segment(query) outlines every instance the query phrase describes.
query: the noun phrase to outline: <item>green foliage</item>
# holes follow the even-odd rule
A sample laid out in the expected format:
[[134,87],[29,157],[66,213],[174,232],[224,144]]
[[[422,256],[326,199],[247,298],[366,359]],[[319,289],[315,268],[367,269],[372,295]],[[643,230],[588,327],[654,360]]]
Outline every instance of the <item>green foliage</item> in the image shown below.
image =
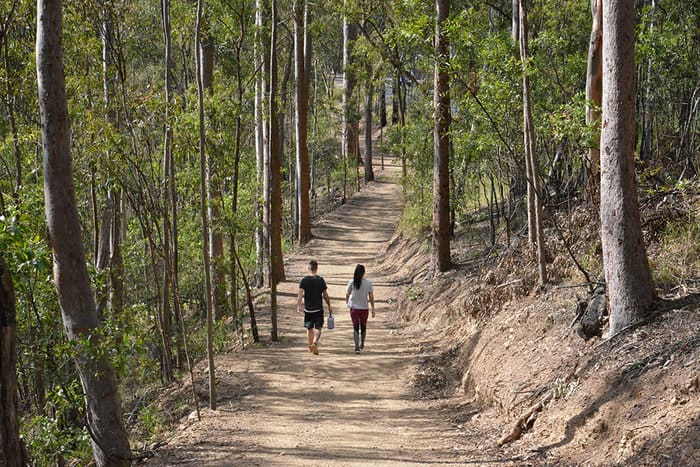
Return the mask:
[[406,292],[407,296],[410,301],[415,301],[419,299],[423,296],[423,291],[421,287],[417,285],[413,285],[406,288]]
[[67,460],[83,460],[91,457],[92,451],[89,433],[85,427],[79,428],[62,428],[57,425],[55,419],[44,416],[36,416],[31,420],[31,424],[27,426],[24,435],[30,455],[31,465],[58,465],[63,463]]

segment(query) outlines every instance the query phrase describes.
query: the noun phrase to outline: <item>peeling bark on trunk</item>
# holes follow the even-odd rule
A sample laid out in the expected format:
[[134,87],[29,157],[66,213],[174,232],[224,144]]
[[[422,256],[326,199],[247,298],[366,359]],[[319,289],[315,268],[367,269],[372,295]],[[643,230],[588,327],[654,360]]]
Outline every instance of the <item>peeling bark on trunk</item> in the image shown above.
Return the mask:
[[649,316],[656,295],[647,259],[641,228],[634,159],[635,139],[635,64],[634,51],[635,43],[634,0],[607,0],[603,12],[603,96],[601,150],[601,230],[603,259],[610,311],[610,336],[614,335],[630,325],[640,322]]
[[75,358],[87,403],[87,421],[90,431],[95,459],[98,465],[126,465],[132,457],[123,421],[115,374],[108,359],[99,353],[98,349],[102,342],[95,302],[88,274],[73,186],[67,103],[63,67],[61,2],[57,0],[37,0],[37,15],[36,63],[42,134],[45,208],[54,261],[54,278],[65,327],[69,340],[90,343],[89,347],[81,345]]

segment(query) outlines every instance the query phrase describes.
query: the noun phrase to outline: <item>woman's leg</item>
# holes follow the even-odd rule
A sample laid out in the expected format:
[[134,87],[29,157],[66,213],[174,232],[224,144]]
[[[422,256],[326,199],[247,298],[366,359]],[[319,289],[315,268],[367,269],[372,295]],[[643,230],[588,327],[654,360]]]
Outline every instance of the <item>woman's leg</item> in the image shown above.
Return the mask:
[[355,352],[360,352],[360,341],[359,343],[360,335],[360,320],[359,311],[355,309],[351,309],[350,313],[353,324],[353,335],[355,348]]
[[360,320],[361,338],[360,349],[364,348],[367,326],[367,322],[369,313],[368,309],[361,314]]

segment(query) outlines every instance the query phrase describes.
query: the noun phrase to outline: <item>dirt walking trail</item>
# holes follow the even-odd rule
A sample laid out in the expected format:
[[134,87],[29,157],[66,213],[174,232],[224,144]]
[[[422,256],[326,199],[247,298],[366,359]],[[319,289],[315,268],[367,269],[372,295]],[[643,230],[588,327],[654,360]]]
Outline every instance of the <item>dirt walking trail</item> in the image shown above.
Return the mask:
[[[389,317],[395,286],[378,272],[375,256],[385,248],[393,233],[401,208],[399,190],[395,182],[400,169],[389,164],[384,171],[376,170],[377,180],[351,199],[347,204],[325,216],[313,227],[314,240],[286,260],[287,281],[279,286],[279,331],[282,342],[216,356],[218,407],[217,411],[203,410],[201,422],[191,419],[178,428],[148,465],[312,465],[316,466],[389,465],[440,465],[461,463],[449,440],[454,427],[440,416],[429,402],[418,400],[411,393],[408,380],[416,362],[417,345]],[[336,320],[336,330],[324,330],[319,345],[320,355],[309,353],[301,314],[296,312],[296,294],[310,258],[319,261],[319,273],[327,282]],[[369,319],[366,348],[359,356],[353,353],[352,324],[344,301],[346,285],[351,278],[356,263],[366,264],[368,278],[373,282],[378,316]],[[261,308],[261,339],[269,341],[269,319]]]

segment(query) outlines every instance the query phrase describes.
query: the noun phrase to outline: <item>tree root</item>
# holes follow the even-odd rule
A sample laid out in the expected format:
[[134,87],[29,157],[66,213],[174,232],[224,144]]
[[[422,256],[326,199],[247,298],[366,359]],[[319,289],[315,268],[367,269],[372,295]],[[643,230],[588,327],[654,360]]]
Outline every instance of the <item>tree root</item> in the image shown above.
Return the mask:
[[[554,399],[557,389],[556,382],[552,388],[547,391],[538,402],[529,408],[516,422],[511,432],[507,435],[498,440],[497,445],[501,447],[521,438],[522,434],[526,432],[533,426],[538,414],[544,407],[548,403]],[[567,384],[574,378],[578,365],[577,361],[573,368],[562,381]]]
[[550,389],[540,400],[540,401],[531,407],[516,421],[515,425],[510,433],[500,439],[497,443],[499,447],[519,439],[523,433],[529,430],[533,425],[538,413],[542,410],[545,404],[546,404],[554,398],[554,389]]

